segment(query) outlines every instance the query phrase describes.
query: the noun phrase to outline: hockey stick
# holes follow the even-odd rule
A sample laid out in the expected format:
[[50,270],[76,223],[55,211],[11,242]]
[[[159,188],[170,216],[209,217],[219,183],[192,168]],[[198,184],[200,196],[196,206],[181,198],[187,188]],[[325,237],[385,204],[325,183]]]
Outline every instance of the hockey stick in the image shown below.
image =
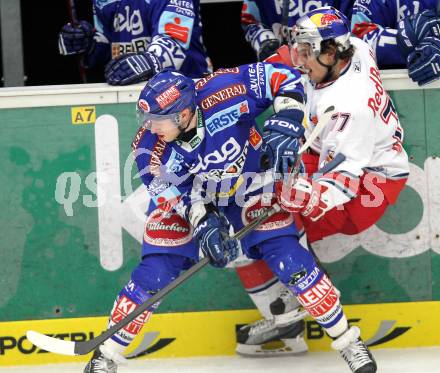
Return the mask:
[[300,155],[306,151],[311,145],[316,138],[318,137],[333,115],[335,110],[334,105],[327,107],[324,112],[319,119],[319,120],[315,127],[306,141],[299,150],[298,155]]
[[[64,355],[84,355],[94,350],[101,344],[148,309],[154,304],[160,300],[177,287],[195,274],[209,263],[209,258],[205,257],[187,270],[141,305],[119,322],[98,336],[88,341],[76,342],[63,340],[45,335],[35,331],[29,330],[26,334],[28,340],[43,350]],[[266,219],[281,209],[278,205],[274,205],[257,218],[237,232],[232,238],[240,240]]]
[[283,40],[285,37],[285,42],[286,40],[290,49],[291,46],[291,40],[290,33],[288,25],[289,11],[289,4],[290,0],[283,0],[282,7],[282,18],[281,23],[283,31]]
[[[75,0],[68,0],[67,2],[68,6],[69,16],[71,23],[75,26],[79,24],[75,5]],[[77,56],[80,79],[82,83],[87,83],[87,77],[84,65],[84,57],[82,56]]]
[[[35,345],[47,351],[64,355],[84,355],[94,350],[118,331],[135,319],[154,304],[160,300],[177,287],[195,274],[209,263],[209,258],[204,258],[179,276],[173,281],[154,295],[147,301],[138,307],[119,322],[95,338],[88,341],[79,342],[67,341],[51,337],[32,330],[26,332],[27,339]],[[274,204],[273,206],[265,210],[264,213],[236,233],[232,238],[241,239],[261,223],[276,212],[280,211],[280,205]],[[323,129],[333,113],[334,107],[332,106],[325,110],[324,114],[318,123],[306,142],[301,148],[299,152],[304,152]],[[335,167],[345,159],[335,157],[332,162],[332,168]]]

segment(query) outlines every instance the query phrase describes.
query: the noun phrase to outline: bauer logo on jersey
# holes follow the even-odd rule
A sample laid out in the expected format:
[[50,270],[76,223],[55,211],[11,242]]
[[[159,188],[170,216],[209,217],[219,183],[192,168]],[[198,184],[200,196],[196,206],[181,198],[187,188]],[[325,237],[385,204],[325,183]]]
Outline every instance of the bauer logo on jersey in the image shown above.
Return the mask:
[[[277,202],[276,198],[274,197],[272,193],[267,193],[265,194],[251,197],[243,206],[241,217],[242,219],[243,225],[247,225],[265,212],[267,208],[268,208]],[[284,228],[293,223],[293,215],[285,211],[281,211],[272,215],[256,228],[254,229],[257,231],[265,231]]]
[[310,17],[311,20],[315,25],[319,27],[323,27],[328,26],[334,23],[343,23],[343,22],[339,17],[334,14],[333,14],[317,13],[319,14],[315,14]]
[[192,237],[192,230],[186,220],[176,213],[169,213],[157,208],[149,216],[146,222],[144,236],[145,243],[146,242],[153,245],[170,247],[183,245],[191,241]]
[[213,135],[217,132],[221,131],[235,124],[243,114],[249,113],[249,108],[248,101],[244,100],[239,103],[222,110],[215,114],[210,117],[206,121],[206,127],[208,132]]
[[181,96],[180,91],[176,88],[175,84],[167,89],[165,91],[155,98],[156,101],[159,105],[161,109],[163,109],[168,106],[174,102]]

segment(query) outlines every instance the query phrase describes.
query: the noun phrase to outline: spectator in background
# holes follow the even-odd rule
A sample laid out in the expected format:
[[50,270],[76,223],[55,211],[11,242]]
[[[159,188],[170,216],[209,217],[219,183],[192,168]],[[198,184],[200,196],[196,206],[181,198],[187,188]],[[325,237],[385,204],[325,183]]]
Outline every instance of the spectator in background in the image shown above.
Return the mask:
[[125,85],[147,80],[156,73],[164,69],[172,69],[180,71],[189,77],[194,78],[204,76],[212,71],[211,64],[203,44],[202,35],[202,26],[199,9],[199,0],[189,0],[176,3],[171,0],[118,0],[114,1],[104,0],[93,0],[94,22],[94,27],[86,21],[79,21],[77,25],[69,23],[62,27],[59,37],[59,49],[61,55],[83,55],[85,67],[91,67],[101,64],[106,64],[105,77],[108,83],[114,85]]
[[353,34],[369,43],[375,53],[380,68],[408,68],[410,78],[420,85],[424,85],[435,80],[440,77],[440,17],[438,11],[438,0],[422,0],[418,1],[406,0],[389,0],[385,1],[379,0],[356,0],[353,9],[351,24]]
[[[284,0],[244,0],[242,9],[241,20],[242,27],[245,33],[245,37],[255,51],[257,56],[258,61],[262,61],[273,54],[281,45],[289,43],[287,28],[290,30],[298,18],[310,11],[317,8],[328,5],[337,8],[350,19],[353,2],[355,0],[334,0],[312,1],[306,0],[299,2]],[[286,9],[287,3],[289,6],[288,12]]]

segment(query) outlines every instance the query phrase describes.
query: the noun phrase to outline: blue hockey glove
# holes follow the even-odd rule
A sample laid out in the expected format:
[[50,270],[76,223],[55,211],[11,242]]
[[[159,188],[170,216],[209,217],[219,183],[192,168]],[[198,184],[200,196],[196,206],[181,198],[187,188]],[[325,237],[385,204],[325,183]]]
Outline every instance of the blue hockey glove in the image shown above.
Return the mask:
[[440,38],[440,16],[433,10],[425,10],[424,12],[404,18],[399,22],[398,27],[397,37],[396,37],[399,48],[404,56],[407,57],[426,37],[431,37]]
[[107,64],[105,70],[105,77],[108,84],[113,85],[127,85],[136,83],[147,80],[163,69],[159,60],[153,53],[145,51],[141,53],[132,53],[120,56]]
[[93,38],[95,33],[93,26],[89,23],[85,21],[80,21],[79,24],[73,25],[69,23],[63,26],[59,34],[58,43],[60,55],[71,55],[89,52],[93,46],[94,42]]
[[426,37],[415,49],[408,57],[408,68],[409,76],[413,81],[417,82],[420,87],[440,78],[440,39],[432,37]]
[[275,181],[288,175],[292,167],[295,166],[298,152],[300,145],[300,139],[304,134],[304,128],[301,123],[293,120],[281,112],[274,115],[264,122],[263,130],[264,128],[263,136],[264,142],[260,162],[263,169],[273,169],[275,175]]
[[210,257],[210,262],[214,267],[223,268],[231,261],[235,260],[238,256],[239,252],[239,243],[236,239],[232,239],[229,234],[232,227],[228,220],[223,215],[221,216],[216,212],[209,212],[206,216],[197,226],[194,230],[193,237],[199,249],[201,249],[205,257]]

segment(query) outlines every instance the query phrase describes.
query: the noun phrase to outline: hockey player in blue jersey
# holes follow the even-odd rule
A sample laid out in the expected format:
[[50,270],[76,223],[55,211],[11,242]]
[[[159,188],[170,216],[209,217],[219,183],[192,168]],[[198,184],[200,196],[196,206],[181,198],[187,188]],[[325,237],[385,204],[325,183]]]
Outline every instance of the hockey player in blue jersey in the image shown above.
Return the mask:
[[438,0],[421,0],[417,1],[403,0],[389,0],[385,1],[379,0],[364,1],[356,0],[353,8],[352,25],[352,33],[368,42],[374,51],[380,68],[408,68],[409,77],[420,85],[424,85],[440,77],[440,15],[438,11]]
[[59,34],[59,50],[62,55],[70,55],[79,54],[84,56],[85,65],[90,67],[101,64],[106,64],[105,77],[108,83],[114,85],[125,85],[144,81],[163,69],[168,68],[181,71],[187,76],[197,78],[212,72],[210,62],[203,45],[199,7],[199,0],[176,1],[170,0],[153,0],[149,1],[139,0],[93,0],[94,26],[85,21],[81,21],[76,25],[66,23]]
[[[353,2],[355,0],[301,0],[297,1],[279,0],[244,0],[242,8],[241,19],[241,24],[247,40],[256,53],[258,61],[262,61],[276,52],[281,45],[288,43],[288,32],[299,18],[309,11],[327,5],[332,6],[340,10],[350,18]],[[288,11],[282,8],[288,5]]]
[[[192,265],[199,259],[199,251],[209,258],[214,267],[224,267],[238,256],[240,249],[249,258],[264,259],[271,271],[298,297],[305,308],[335,341],[334,345],[344,345],[345,357],[354,373],[375,373],[375,363],[361,339],[348,341],[346,335],[350,330],[335,288],[309,252],[299,244],[297,231],[291,214],[280,210],[266,220],[239,242],[231,237],[232,232],[239,230],[261,214],[265,207],[274,206],[273,184],[266,186],[261,174],[261,161],[279,178],[285,178],[297,160],[297,153],[304,130],[302,125],[304,101],[304,94],[299,73],[291,68],[278,64],[258,63],[227,69],[221,69],[194,84],[192,80],[176,72],[165,71],[154,76],[146,85],[140,95],[137,106],[141,126],[132,144],[135,159],[142,179],[152,200],[145,227],[141,261],[133,271],[130,280],[116,298],[109,321],[109,328]],[[116,372],[118,362],[123,360],[121,354],[147,321],[158,303],[99,346],[84,372]],[[261,135],[256,128],[255,117],[272,105],[275,113],[264,123],[264,131]]]

